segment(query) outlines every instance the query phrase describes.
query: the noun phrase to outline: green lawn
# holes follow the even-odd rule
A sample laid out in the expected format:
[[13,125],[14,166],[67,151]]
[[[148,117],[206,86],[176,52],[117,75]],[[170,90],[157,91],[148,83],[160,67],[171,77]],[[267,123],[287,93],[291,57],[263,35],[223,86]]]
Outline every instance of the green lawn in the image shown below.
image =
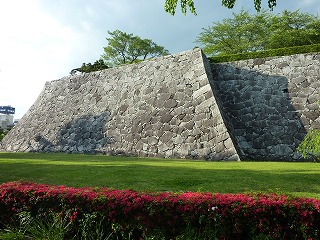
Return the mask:
[[89,186],[106,187],[118,189],[128,189],[148,191],[202,191],[226,193],[255,192],[272,192],[320,199],[320,163],[259,162],[213,162],[189,160],[160,159],[144,158],[116,157],[97,155],[80,155],[25,153],[0,153],[0,183],[23,179],[36,182],[57,185],[62,185],[78,187]]

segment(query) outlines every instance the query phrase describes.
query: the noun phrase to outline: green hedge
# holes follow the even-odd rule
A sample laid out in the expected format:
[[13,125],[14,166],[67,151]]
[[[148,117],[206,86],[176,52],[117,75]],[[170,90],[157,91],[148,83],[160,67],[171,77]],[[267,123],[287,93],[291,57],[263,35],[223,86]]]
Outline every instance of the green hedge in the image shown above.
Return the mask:
[[308,45],[291,47],[275,49],[265,50],[267,51],[253,52],[243,53],[239,54],[221,55],[210,57],[208,58],[211,63],[231,62],[241,60],[260,58],[272,57],[279,56],[286,56],[296,54],[307,53],[316,52],[320,52],[320,44],[315,44],[311,45]]

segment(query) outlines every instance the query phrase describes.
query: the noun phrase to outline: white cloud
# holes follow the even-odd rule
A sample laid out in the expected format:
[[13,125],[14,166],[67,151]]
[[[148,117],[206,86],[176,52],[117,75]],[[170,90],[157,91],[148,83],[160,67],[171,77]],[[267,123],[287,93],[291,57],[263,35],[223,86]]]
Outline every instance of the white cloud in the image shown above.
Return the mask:
[[36,99],[44,85],[45,81],[53,80],[58,75],[62,76],[68,73],[61,71],[67,62],[72,58],[71,51],[72,41],[76,44],[79,35],[71,29],[62,25],[50,16],[45,14],[37,7],[36,2],[32,1],[4,1],[1,5],[2,12],[0,16],[0,70],[0,86],[1,92],[0,105],[11,105],[16,108],[16,113],[15,117],[20,118],[32,104]]

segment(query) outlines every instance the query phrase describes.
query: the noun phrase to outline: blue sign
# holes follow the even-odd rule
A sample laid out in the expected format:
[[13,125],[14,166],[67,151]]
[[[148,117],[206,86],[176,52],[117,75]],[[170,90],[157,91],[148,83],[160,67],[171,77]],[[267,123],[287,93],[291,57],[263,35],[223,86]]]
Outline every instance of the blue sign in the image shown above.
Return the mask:
[[0,113],[5,114],[15,114],[15,108],[14,108],[10,106],[0,106]]

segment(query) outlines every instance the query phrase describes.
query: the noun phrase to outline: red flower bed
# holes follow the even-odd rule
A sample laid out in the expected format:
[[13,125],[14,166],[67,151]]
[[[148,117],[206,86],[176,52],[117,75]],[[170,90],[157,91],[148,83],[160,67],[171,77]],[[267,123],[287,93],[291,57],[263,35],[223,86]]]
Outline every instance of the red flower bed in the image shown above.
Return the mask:
[[260,194],[220,194],[189,192],[179,194],[170,192],[154,193],[141,193],[130,190],[116,190],[104,188],[74,188],[62,186],[54,186],[22,182],[11,182],[0,185],[0,223],[7,223],[15,220],[18,213],[27,211],[35,216],[49,211],[63,214],[67,214],[75,229],[79,221],[85,214],[97,213],[106,220],[109,226],[116,224],[126,231],[132,231],[139,229],[144,236],[154,232],[160,232],[169,239],[177,236],[187,230],[192,229],[197,232],[214,230],[217,239],[248,239],[263,234],[273,239],[319,239],[320,231],[320,200],[304,198],[292,198],[271,194],[266,195]]

